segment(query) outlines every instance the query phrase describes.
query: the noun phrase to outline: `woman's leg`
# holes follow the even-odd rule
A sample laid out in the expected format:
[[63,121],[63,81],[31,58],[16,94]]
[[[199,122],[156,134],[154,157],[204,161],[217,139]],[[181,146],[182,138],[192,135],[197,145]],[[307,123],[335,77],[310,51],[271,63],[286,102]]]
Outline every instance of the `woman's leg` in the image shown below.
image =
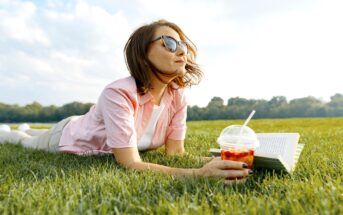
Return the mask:
[[0,134],[0,143],[20,144],[27,148],[39,149],[48,150],[48,145],[46,142],[50,141],[49,140],[49,134],[48,130],[47,130],[40,132],[39,131],[40,135],[36,136],[32,136],[27,133],[23,131],[18,130],[14,130],[9,132],[5,132],[1,131]]
[[[33,137],[29,139],[25,139],[21,144],[25,147],[32,147],[38,149],[45,150],[51,152],[58,152],[59,144],[60,139],[64,128],[68,123],[74,116],[73,117],[69,117],[57,123],[49,129],[41,129],[43,132],[37,136],[33,136]],[[39,129],[34,129],[37,130],[41,130]]]
[[[71,119],[79,116],[73,116],[65,119],[59,122],[49,129],[43,129],[38,136],[32,136],[22,131],[14,130],[16,131],[8,132],[0,131],[0,144],[5,143],[22,144],[24,147],[45,150],[51,152],[58,152],[59,141],[63,131],[63,129],[68,123]],[[34,130],[40,130],[39,128]]]
[[1,131],[0,134],[0,144],[7,143],[16,144],[20,144],[23,140],[32,138],[31,136],[26,133],[21,131],[15,130],[16,131],[5,132]]
[[16,130],[8,132],[0,131],[0,144],[6,143],[15,144],[20,144],[25,147],[28,148],[39,149],[49,151],[51,151],[49,147],[49,143],[51,136],[55,126],[54,125],[51,129],[40,132],[40,135],[36,136],[32,136],[22,131]]
[[44,142],[48,142],[49,138],[48,132],[45,133],[38,136],[31,136],[26,133],[22,131],[14,130],[16,131],[6,132],[1,132],[0,135],[0,143],[20,144],[23,146],[27,148],[39,149],[48,150],[48,144],[44,144]]
[[46,132],[47,131],[49,130],[47,129],[29,129],[24,132],[31,136],[38,136]]
[[0,144],[6,143],[15,144],[20,144],[25,147],[28,148],[47,150],[48,152],[49,148],[49,147],[48,143],[51,135],[50,134],[48,129],[28,129],[30,130],[23,131],[19,130],[7,131],[0,131]]
[[42,134],[49,129],[32,129],[29,124],[25,123],[23,123],[19,125],[17,130],[24,132],[31,136],[37,136]]
[[49,130],[47,130],[45,131],[39,135],[35,136],[31,136],[31,138],[27,138],[22,140],[21,144],[25,147],[29,148],[38,149],[42,150],[49,151],[49,140],[51,135],[51,131]]

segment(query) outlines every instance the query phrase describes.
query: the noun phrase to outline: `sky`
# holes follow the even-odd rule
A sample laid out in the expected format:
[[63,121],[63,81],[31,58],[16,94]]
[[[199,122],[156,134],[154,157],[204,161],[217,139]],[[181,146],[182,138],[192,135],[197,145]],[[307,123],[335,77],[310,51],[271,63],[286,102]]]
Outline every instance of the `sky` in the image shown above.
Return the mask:
[[269,100],[274,96],[285,96],[289,100],[308,96],[312,96],[323,101],[329,101],[331,96],[337,93],[343,94],[343,81],[339,74],[343,72],[343,1],[337,0],[226,0],[133,0],[129,1],[121,0],[40,0],[34,1],[0,0],[0,103],[25,105],[36,101],[44,105],[61,105],[75,101],[96,103],[98,96],[106,85],[115,80],[129,75],[124,61],[123,48],[130,34],[140,26],[162,18],[178,24],[198,48],[197,62],[203,70],[205,75],[201,83],[185,90],[189,105],[206,106],[213,96],[221,97],[226,104],[229,98],[238,97]]

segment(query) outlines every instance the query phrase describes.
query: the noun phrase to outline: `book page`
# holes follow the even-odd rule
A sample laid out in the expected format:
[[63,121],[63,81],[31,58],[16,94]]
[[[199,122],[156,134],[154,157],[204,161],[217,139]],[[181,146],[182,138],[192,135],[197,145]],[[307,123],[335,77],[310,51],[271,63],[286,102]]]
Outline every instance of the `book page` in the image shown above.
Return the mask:
[[292,168],[292,172],[294,170],[299,159],[301,153],[305,145],[303,144],[298,144],[297,148],[295,153],[294,164]]
[[290,172],[291,170],[290,166],[284,161],[280,155],[266,154],[258,156],[256,156],[254,158],[254,168],[272,169],[277,170],[286,170],[284,171]]
[[284,161],[288,164],[289,168],[294,166],[294,162],[295,154],[299,137],[299,133],[257,133],[257,136],[260,142],[260,146],[255,150],[255,155],[258,156],[268,154],[278,155],[282,157]]

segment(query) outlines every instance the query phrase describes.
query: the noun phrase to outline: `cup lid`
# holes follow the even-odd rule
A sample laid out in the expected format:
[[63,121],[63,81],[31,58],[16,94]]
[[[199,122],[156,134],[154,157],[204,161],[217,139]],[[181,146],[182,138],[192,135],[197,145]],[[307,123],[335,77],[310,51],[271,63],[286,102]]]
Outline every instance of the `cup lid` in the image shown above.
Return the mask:
[[256,148],[259,146],[259,141],[256,134],[251,128],[247,126],[237,125],[232,125],[223,129],[220,135],[217,140],[217,141],[221,148],[239,147]]

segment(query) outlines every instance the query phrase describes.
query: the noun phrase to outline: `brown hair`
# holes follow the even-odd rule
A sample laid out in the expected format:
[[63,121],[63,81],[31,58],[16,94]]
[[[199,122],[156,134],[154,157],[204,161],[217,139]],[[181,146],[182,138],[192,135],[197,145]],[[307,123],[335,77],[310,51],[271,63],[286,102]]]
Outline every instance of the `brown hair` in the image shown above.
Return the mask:
[[[181,77],[176,77],[173,81],[177,86],[182,88],[188,86],[194,85],[199,83],[202,79],[203,73],[199,67],[194,60],[197,55],[197,50],[195,45],[183,32],[176,24],[169,22],[165,20],[159,20],[150,24],[144,25],[140,27],[132,33],[127,42],[124,49],[125,62],[130,73],[134,78],[136,82],[138,93],[145,94],[150,88],[151,82],[150,75],[152,75],[151,72],[158,78],[162,81],[159,75],[168,75],[153,66],[148,59],[147,54],[150,44],[153,39],[155,31],[158,27],[165,26],[169,27],[176,31],[179,35],[181,40],[187,42],[188,46],[188,51],[186,69],[186,74]],[[169,83],[169,89],[172,89],[171,85]]]

